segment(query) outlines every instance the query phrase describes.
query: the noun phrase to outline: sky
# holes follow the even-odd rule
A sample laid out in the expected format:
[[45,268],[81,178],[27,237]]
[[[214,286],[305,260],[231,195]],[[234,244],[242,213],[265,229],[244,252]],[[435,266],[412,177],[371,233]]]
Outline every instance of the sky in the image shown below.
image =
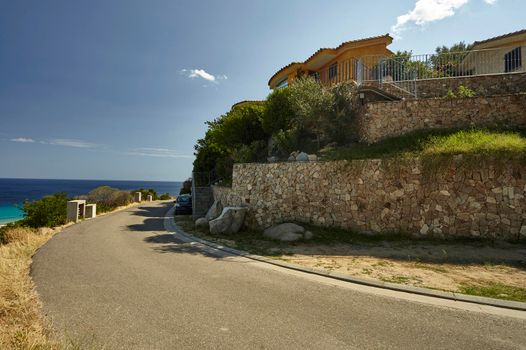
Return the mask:
[[243,100],[263,99],[269,94],[268,79],[279,69],[292,61],[303,61],[321,47],[334,47],[345,41],[389,33],[395,38],[390,50],[411,50],[415,54],[432,53],[436,46],[480,40],[525,28],[526,0],[379,0],[373,1],[327,0],[195,0],[189,1],[141,0],[62,0],[0,0],[0,178],[34,178],[178,181],[191,176],[194,144],[206,131],[205,121],[214,119],[227,112],[234,103]]

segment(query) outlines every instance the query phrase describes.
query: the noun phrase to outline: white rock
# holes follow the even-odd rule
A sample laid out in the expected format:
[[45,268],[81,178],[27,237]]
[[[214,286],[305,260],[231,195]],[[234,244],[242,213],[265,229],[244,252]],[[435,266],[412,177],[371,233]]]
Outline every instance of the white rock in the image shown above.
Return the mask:
[[204,217],[197,219],[195,222],[195,226],[198,227],[208,227],[209,223],[208,219],[205,217]]
[[303,152],[300,152],[296,157],[296,161],[309,161],[309,157],[307,153]]
[[427,224],[424,224],[421,229],[420,232],[422,235],[426,235],[428,232],[430,228],[429,227]]
[[243,207],[225,207],[219,217],[209,222],[210,230],[210,234],[215,234],[234,233],[239,231],[242,227],[247,210],[247,208]]
[[317,161],[318,159],[317,155],[315,154],[309,154],[308,156],[308,160],[311,161]]
[[295,241],[300,239],[304,237],[305,229],[297,224],[291,223],[283,223],[269,228],[264,231],[263,235],[269,238],[282,241]]
[[214,202],[207,212],[205,216],[208,222],[215,219],[221,215],[223,208],[221,201],[217,200],[218,201],[214,201]]

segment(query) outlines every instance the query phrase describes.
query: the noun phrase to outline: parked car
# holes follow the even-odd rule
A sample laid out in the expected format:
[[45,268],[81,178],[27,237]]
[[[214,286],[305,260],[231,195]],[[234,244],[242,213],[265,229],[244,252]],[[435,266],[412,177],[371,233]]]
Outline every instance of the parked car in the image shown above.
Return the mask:
[[175,213],[176,215],[187,214],[192,214],[192,198],[190,195],[184,194],[186,195],[179,195],[175,201]]

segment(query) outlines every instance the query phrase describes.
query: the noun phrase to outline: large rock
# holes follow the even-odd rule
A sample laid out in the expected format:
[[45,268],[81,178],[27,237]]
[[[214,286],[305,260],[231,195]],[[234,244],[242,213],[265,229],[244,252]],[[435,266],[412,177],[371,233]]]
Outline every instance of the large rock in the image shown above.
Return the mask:
[[284,223],[272,227],[265,230],[263,234],[265,236],[272,239],[282,241],[296,241],[302,239],[309,239],[313,236],[309,231],[305,231],[303,227],[293,223]]
[[203,217],[198,219],[195,221],[195,226],[198,227],[208,227],[209,223],[209,220],[207,218]]
[[303,152],[299,153],[296,157],[296,161],[309,161],[309,155],[307,153]]
[[222,212],[220,216],[213,220],[209,221],[210,233],[213,234],[217,234],[234,233],[239,231],[242,227],[247,210],[247,208],[243,207],[225,207]]
[[221,202],[222,201],[216,200],[209,209],[206,214],[205,217],[206,218],[208,222],[220,216],[223,210],[223,206]]

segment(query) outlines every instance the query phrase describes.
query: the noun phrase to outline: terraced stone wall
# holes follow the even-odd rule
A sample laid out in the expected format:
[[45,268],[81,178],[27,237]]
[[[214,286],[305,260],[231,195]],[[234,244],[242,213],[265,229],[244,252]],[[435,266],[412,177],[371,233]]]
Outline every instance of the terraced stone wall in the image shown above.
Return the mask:
[[444,128],[461,128],[475,126],[480,127],[489,126],[526,127],[526,93],[520,94],[492,96],[487,97],[457,98],[452,99],[440,98],[410,100],[390,102],[372,102],[361,106],[356,116],[359,138],[361,142],[373,143],[385,138],[401,135],[418,130]]
[[264,164],[235,164],[232,188],[214,188],[214,197],[227,205],[244,205],[250,207],[246,223],[249,227],[262,229],[282,222],[293,221],[325,226],[334,226],[369,234],[402,232],[418,237],[480,237],[501,240],[526,240],[526,163],[520,159],[476,160],[457,157],[431,164],[421,159],[403,160],[367,160],[324,162],[299,162]]

